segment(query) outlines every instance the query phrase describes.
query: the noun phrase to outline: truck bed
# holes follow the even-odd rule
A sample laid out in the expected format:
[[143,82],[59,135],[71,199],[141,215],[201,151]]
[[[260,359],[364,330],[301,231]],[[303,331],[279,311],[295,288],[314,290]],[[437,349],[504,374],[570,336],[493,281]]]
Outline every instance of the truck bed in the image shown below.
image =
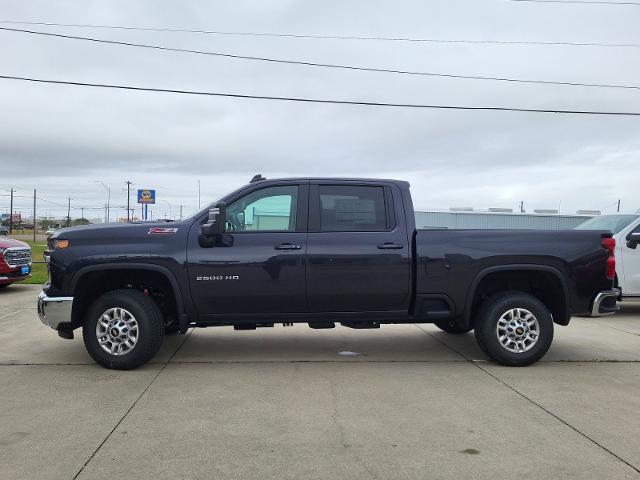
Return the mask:
[[[499,272],[518,266],[519,270],[539,272],[540,281],[554,277],[558,279],[558,287],[570,293],[567,309],[577,314],[586,314],[593,299],[594,285],[600,285],[605,290],[609,285],[605,277],[606,260],[609,254],[601,247],[602,236],[611,236],[610,232],[569,230],[564,231],[512,230],[417,230],[414,237],[414,249],[416,258],[415,287],[417,298],[429,299],[431,307],[443,310],[449,309],[452,317],[464,316],[468,295],[473,295],[474,287],[488,275],[500,276]],[[564,323],[564,319],[557,318],[558,323]],[[422,308],[417,301],[416,309]]]

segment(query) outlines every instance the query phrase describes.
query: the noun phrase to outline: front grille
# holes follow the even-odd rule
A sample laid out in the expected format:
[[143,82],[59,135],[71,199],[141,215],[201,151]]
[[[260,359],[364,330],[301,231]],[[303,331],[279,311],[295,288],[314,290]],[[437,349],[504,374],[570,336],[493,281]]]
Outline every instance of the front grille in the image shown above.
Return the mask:
[[4,255],[5,261],[9,266],[13,267],[21,265],[26,265],[30,264],[32,260],[31,255],[31,250],[28,248],[10,248],[4,251]]

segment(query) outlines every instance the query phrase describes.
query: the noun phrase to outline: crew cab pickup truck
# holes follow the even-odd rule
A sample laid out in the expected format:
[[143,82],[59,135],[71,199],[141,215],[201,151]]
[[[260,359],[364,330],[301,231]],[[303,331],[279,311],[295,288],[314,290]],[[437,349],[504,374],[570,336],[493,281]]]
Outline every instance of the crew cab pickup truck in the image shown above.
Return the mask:
[[408,182],[393,180],[312,178],[266,180],[257,174],[250,182],[185,221],[82,226],[59,230],[48,239],[49,279],[38,298],[39,318],[65,338],[73,338],[73,330],[82,327],[84,344],[94,361],[110,369],[132,369],[154,357],[168,331],[186,332],[190,327],[233,326],[239,330],[302,322],[313,328],[333,328],[336,322],[351,328],[379,328],[381,324],[433,323],[446,332],[459,335],[474,330],[479,345],[488,356],[504,365],[525,366],[543,357],[553,340],[554,324],[567,326],[572,315],[606,315],[616,311],[614,240],[610,231],[559,231],[417,230]]
[[620,299],[640,298],[640,249],[636,247],[640,244],[640,210],[635,214],[626,214],[604,215],[593,218],[574,228],[581,230],[611,230],[616,243],[615,255],[617,262],[615,286],[620,292]]

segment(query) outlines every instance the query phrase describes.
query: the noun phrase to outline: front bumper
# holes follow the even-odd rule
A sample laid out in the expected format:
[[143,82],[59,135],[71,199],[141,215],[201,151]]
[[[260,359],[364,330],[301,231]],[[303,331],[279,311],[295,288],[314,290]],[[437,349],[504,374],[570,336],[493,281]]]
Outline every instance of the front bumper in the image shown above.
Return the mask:
[[71,322],[72,305],[74,297],[48,297],[44,291],[39,293],[37,307],[38,315],[42,323],[58,331],[60,324]]
[[0,274],[0,284],[9,284],[23,281],[27,279],[32,276],[30,274],[22,276],[8,276]]
[[617,289],[600,291],[596,296],[593,302],[590,316],[595,317],[614,314],[619,308],[616,303],[621,291]]
[[28,272],[24,273],[21,272],[21,268],[16,268],[12,267],[7,270],[6,267],[1,270],[5,270],[0,273],[0,284],[8,284],[23,281],[31,277],[31,267],[29,264],[29,268]]

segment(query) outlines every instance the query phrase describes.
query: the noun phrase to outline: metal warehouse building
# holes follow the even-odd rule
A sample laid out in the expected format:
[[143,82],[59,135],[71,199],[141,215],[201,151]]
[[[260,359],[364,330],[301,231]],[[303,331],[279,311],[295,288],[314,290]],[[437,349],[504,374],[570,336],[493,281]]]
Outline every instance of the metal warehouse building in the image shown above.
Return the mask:
[[590,219],[594,215],[573,215],[530,213],[476,212],[469,211],[459,212],[451,211],[447,212],[437,211],[416,211],[415,215],[417,228],[428,229],[525,229],[548,230],[561,230],[570,229]]

